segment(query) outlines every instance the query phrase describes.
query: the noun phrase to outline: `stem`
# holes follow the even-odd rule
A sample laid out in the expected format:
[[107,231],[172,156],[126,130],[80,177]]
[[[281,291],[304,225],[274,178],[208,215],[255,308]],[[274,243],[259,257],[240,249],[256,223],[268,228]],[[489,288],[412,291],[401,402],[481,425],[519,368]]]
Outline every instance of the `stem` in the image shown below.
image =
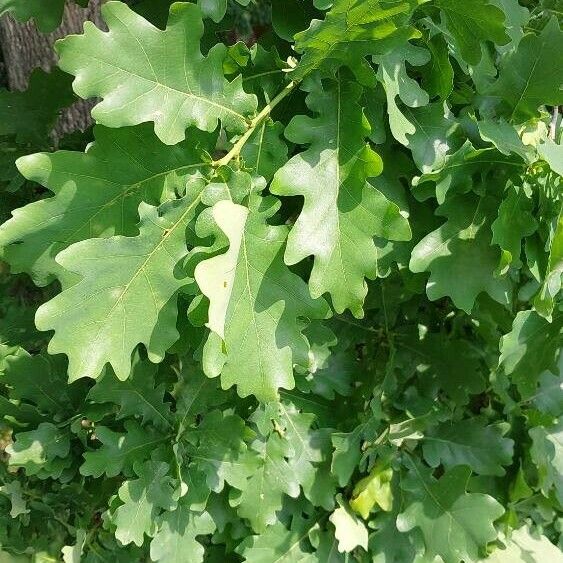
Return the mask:
[[239,155],[242,149],[257,128],[270,114],[275,107],[287,96],[291,93],[298,83],[297,81],[291,81],[283,90],[276,95],[274,99],[263,108],[250,123],[249,127],[246,132],[242,135],[227,154],[219,160],[211,162],[213,167],[226,166],[231,160]]
[[559,113],[559,106],[555,106],[553,110],[552,118],[550,123],[549,132],[549,138],[555,141],[556,140],[556,136],[557,124]]

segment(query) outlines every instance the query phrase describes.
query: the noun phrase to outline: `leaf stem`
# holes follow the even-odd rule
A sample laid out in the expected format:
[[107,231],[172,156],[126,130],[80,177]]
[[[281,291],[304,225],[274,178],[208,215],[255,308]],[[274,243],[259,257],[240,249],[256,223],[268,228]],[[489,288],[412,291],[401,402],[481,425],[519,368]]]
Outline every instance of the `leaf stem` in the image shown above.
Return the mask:
[[242,149],[257,128],[270,114],[275,107],[286,97],[292,92],[299,82],[297,81],[291,81],[273,98],[271,102],[266,105],[251,121],[247,130],[236,142],[228,153],[220,159],[212,162],[212,166],[217,167],[227,165],[231,160],[239,155]]

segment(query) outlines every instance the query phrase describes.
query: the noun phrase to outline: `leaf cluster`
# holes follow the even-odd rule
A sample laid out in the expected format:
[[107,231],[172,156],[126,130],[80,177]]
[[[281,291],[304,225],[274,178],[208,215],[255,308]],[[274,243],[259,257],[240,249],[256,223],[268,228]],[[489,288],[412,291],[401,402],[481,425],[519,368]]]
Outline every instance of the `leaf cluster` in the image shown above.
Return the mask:
[[[60,69],[34,72],[27,92],[0,91],[0,292],[0,559],[77,562],[207,562],[438,563],[563,561],[561,518],[563,503],[563,297],[563,144],[559,106],[563,104],[563,36],[560,5],[550,0],[377,0],[193,1],[104,2],[105,31],[87,23],[82,34],[65,37],[56,44]],[[0,9],[47,32],[59,24],[63,1],[0,0]],[[77,97],[96,98],[92,128],[55,142],[50,133],[60,111]]]

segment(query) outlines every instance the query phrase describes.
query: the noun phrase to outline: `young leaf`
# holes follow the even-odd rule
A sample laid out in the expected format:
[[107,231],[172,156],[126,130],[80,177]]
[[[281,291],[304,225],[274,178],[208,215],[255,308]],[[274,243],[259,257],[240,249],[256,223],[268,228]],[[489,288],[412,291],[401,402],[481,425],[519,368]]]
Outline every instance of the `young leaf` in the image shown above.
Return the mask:
[[329,519],[335,527],[335,536],[338,542],[338,550],[341,552],[350,552],[359,546],[366,550],[368,545],[368,533],[365,526],[350,509],[344,501],[339,501],[340,506],[332,513]]
[[502,542],[506,547],[498,547],[485,559],[479,560],[479,563],[513,563],[517,561],[548,561],[551,563],[563,563],[563,555],[560,549],[548,540],[546,536],[531,532],[526,524],[520,528],[511,532],[510,538],[503,538]]
[[370,513],[375,507],[379,507],[383,510],[388,512],[392,509],[393,501],[391,482],[393,476],[393,472],[392,468],[376,464],[368,476],[363,478],[355,485],[350,502],[350,507],[363,518],[367,519]]

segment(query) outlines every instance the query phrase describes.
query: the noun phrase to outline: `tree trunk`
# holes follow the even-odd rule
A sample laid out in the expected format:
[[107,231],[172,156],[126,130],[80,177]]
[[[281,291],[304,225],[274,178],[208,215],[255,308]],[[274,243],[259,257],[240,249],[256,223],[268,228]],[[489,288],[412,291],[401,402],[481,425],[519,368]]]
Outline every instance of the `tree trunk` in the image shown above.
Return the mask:
[[[83,23],[87,20],[93,21],[100,27],[104,27],[100,14],[100,7],[102,0],[90,0],[89,7],[81,8],[71,2],[67,4],[61,26],[52,33],[44,34],[38,31],[34,23],[30,21],[24,24],[17,22],[10,16],[0,17],[0,43],[2,50],[9,88],[13,90],[26,90],[32,69],[39,67],[47,71],[56,64],[57,60],[53,47],[56,40],[69,34],[82,33]],[[54,131],[55,140],[68,133],[78,130],[83,130],[91,124],[90,112],[93,102],[81,100],[64,110]]]

